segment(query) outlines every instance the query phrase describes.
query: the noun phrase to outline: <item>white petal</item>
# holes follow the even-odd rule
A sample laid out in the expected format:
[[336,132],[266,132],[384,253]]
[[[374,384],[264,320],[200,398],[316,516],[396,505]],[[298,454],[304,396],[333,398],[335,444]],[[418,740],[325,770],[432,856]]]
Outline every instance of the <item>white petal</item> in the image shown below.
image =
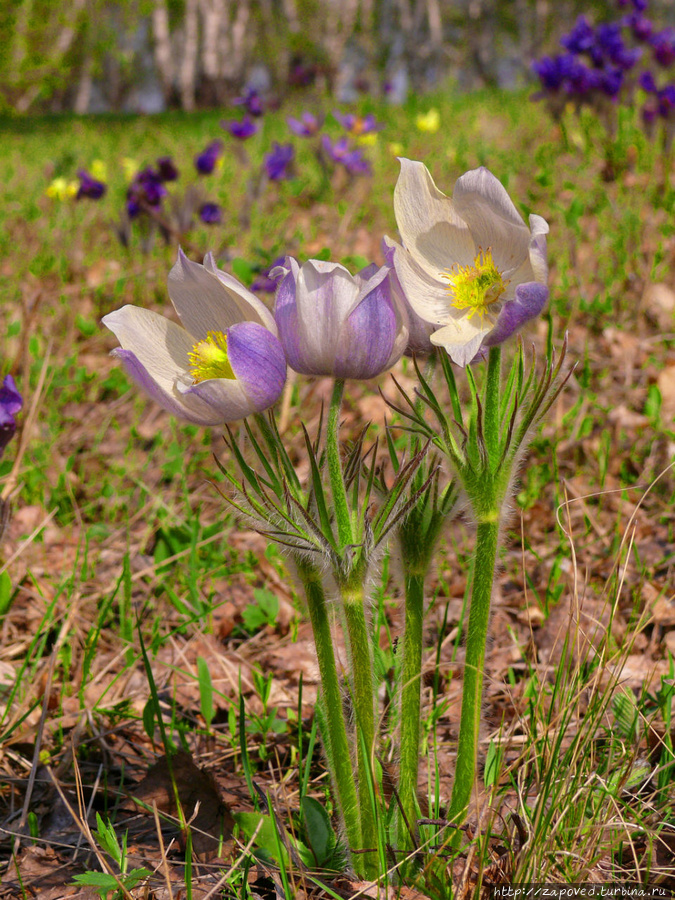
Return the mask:
[[425,321],[436,324],[440,324],[446,321],[452,307],[450,295],[444,282],[433,277],[417,264],[410,253],[398,245],[395,251],[394,260],[395,270],[406,298],[413,310]]
[[249,311],[245,318],[239,321],[257,321],[278,337],[276,325],[273,314],[259,297],[243,285],[233,276],[219,269],[211,252],[208,252],[204,259],[204,267],[207,271],[216,276],[232,296],[233,301],[237,302],[238,297],[243,299]]
[[255,407],[245,393],[239,381],[235,379],[211,379],[192,385],[178,383],[176,387],[187,403],[194,402],[203,403],[216,412],[218,422],[234,422],[246,417],[255,411]]
[[173,322],[149,310],[128,305],[102,318],[103,324],[115,334],[123,350],[132,352],[145,371],[140,378],[136,372],[135,380],[151,394],[155,400],[173,413],[200,424],[215,424],[220,421],[218,413],[197,397],[183,399],[176,389],[177,381],[190,380],[188,354],[195,342],[193,337]]
[[197,339],[204,339],[209,331],[219,331],[223,332],[237,322],[251,320],[267,326],[268,320],[264,321],[249,300],[248,291],[234,279],[230,285],[223,284],[217,276],[203,266],[190,261],[180,249],[178,260],[169,273],[168,280],[169,295],[184,326]]
[[482,167],[468,172],[457,180],[453,194],[453,199],[457,212],[468,225],[477,246],[484,250],[490,248],[497,268],[502,272],[515,270],[528,254],[530,232],[505,189],[494,175]]
[[397,224],[403,244],[418,264],[433,278],[437,278],[455,264],[468,265],[472,263],[477,252],[474,240],[466,224],[453,206],[453,202],[436,187],[427,168],[420,162],[412,161],[401,158],[401,170],[394,193],[394,207]]
[[430,339],[432,344],[443,347],[454,362],[461,367],[468,365],[474,358],[478,352],[484,339],[492,328],[492,324],[487,322],[483,325],[473,323],[466,315],[465,317],[452,321],[444,327],[432,334]]
[[356,306],[359,298],[359,285],[346,268],[336,263],[314,260],[309,260],[301,266],[296,279],[296,299],[300,339],[308,348],[307,355],[319,366],[324,364],[330,367],[335,357],[336,345],[343,323]]

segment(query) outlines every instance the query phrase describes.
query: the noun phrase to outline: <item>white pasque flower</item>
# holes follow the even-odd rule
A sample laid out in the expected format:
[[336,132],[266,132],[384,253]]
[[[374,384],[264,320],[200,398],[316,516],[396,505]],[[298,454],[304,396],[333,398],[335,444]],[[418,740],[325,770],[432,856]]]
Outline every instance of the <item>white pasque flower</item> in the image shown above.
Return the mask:
[[500,343],[543,309],[548,297],[546,245],[547,222],[539,215],[530,215],[528,228],[501,184],[486,168],[471,170],[457,180],[451,199],[438,190],[427,168],[420,162],[400,158],[401,170],[394,194],[394,209],[402,245],[394,245],[394,263],[401,286],[412,308],[425,321],[439,327],[431,336],[431,342],[444,348],[455,363],[463,367],[471,362],[483,347]]
[[233,277],[218,269],[211,254],[207,254],[203,265],[191,262],[180,249],[178,259],[168,276],[169,296],[184,327],[152,311],[128,305],[105,316],[102,321],[117,337],[122,347],[112,352],[120,359],[131,378],[166,410],[195,424],[215,425],[238,420],[272,406],[281,394],[286,378],[286,362],[274,318],[261,301]]

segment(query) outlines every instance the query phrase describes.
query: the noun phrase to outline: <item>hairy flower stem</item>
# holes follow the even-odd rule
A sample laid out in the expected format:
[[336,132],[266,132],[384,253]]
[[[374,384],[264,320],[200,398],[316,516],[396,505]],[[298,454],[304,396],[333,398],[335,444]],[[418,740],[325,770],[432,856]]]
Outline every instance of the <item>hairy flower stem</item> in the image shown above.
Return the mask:
[[[362,849],[362,844],[360,811],[351,759],[351,747],[348,739],[343,709],[342,696],[336,667],[330,623],[321,574],[315,566],[301,558],[296,560],[297,569],[305,591],[317,654],[320,674],[322,695],[327,733],[322,735],[334,779],[338,805],[343,819],[348,844],[351,849]],[[360,874],[365,875],[363,856],[356,854],[353,859],[354,868]]]
[[371,641],[365,614],[365,600],[362,586],[350,587],[341,591],[349,642],[351,670],[351,684],[357,732],[358,760],[358,782],[363,848],[372,851],[361,855],[366,876],[372,878],[378,876],[377,853],[378,842],[377,819],[371,789],[374,780],[375,724],[374,695],[374,684],[372,662]]
[[352,527],[346,488],[344,481],[340,452],[339,437],[339,423],[344,387],[344,379],[335,379],[328,415],[326,442],[326,450],[329,474],[341,553],[352,543]]
[[490,612],[491,599],[499,535],[499,515],[496,511],[493,519],[479,522],[474,562],[473,583],[467,633],[463,691],[456,770],[448,819],[459,825],[466,815],[474,784],[476,774],[484,664]]
[[396,848],[398,852],[412,850],[415,844],[416,821],[418,816],[417,797],[418,771],[419,766],[421,673],[423,638],[424,596],[424,573],[405,573],[405,624],[401,678],[400,727],[400,753],[398,790],[401,807],[397,821]]

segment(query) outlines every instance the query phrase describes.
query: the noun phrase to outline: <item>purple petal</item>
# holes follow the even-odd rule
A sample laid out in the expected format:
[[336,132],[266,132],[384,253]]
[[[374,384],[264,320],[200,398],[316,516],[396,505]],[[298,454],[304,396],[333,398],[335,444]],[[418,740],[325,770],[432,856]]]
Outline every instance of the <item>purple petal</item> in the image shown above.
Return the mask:
[[337,350],[334,367],[334,376],[341,378],[369,379],[383,372],[387,367],[398,331],[398,323],[391,297],[391,287],[388,277],[379,283],[359,304],[345,322],[337,342]]
[[20,411],[23,405],[23,399],[16,386],[13,375],[6,375],[0,388],[0,408],[3,412],[13,416],[15,414]]
[[493,346],[501,343],[509,337],[529,320],[540,314],[546,303],[549,292],[546,286],[537,282],[530,282],[517,286],[514,299],[504,303],[495,326],[486,337],[483,342],[483,346]]
[[281,343],[272,333],[262,326],[253,322],[243,322],[231,327],[228,331],[228,355],[233,370],[242,387],[252,404],[254,411],[259,412],[268,408],[276,402],[284,387],[287,372],[286,359]]

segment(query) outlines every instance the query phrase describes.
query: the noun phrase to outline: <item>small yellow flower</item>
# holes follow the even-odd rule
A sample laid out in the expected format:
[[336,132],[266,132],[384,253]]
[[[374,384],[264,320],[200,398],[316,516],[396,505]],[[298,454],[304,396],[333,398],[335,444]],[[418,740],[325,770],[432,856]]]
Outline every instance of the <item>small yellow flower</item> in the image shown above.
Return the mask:
[[399,157],[403,154],[404,150],[403,144],[399,142],[392,142],[388,144],[388,149],[391,155],[395,157]]
[[416,126],[419,131],[427,133],[434,133],[438,131],[440,126],[440,115],[438,109],[432,107],[427,113],[418,115],[416,119]]
[[107,167],[104,161],[100,159],[96,159],[92,161],[89,171],[92,177],[97,180],[103,182],[107,181]]
[[357,144],[364,146],[373,146],[377,144],[378,138],[378,134],[375,132],[372,132],[359,135],[356,140]]
[[56,177],[46,189],[46,194],[52,199],[62,201],[73,198],[77,194],[78,188],[78,181],[69,181],[63,177]]
[[139,169],[139,165],[136,160],[128,157],[122,158],[122,164],[125,180],[129,182],[133,180]]

